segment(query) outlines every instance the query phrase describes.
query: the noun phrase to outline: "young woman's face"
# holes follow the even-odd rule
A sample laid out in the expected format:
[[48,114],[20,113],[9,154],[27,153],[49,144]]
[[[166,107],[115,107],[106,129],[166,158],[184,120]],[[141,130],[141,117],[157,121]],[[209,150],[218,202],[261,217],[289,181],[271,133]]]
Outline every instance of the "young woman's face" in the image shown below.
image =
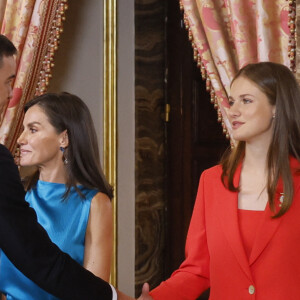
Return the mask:
[[45,113],[38,105],[34,105],[26,111],[23,123],[24,130],[18,140],[18,144],[20,145],[20,166],[35,166],[42,167],[51,166],[55,167],[58,164],[62,164],[62,152],[60,151],[60,147],[64,141],[65,131],[59,134],[57,134],[56,130],[50,123]]
[[236,79],[232,84],[230,92],[228,114],[229,120],[232,126],[232,133],[234,140],[239,141],[252,142],[256,140],[266,141],[270,141],[273,128],[273,117],[275,114],[275,106],[270,104],[266,95],[261,91],[257,85],[245,77],[241,76]]

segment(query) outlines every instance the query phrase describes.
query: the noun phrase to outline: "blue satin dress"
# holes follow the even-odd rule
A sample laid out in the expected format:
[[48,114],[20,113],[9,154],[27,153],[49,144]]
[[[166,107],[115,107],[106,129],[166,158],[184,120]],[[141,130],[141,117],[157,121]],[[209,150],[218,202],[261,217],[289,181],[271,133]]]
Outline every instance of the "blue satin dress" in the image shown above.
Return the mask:
[[[58,245],[61,250],[67,253],[80,264],[83,265],[84,254],[85,236],[88,221],[91,202],[97,191],[86,188],[80,185],[78,187],[86,199],[81,199],[77,192],[72,187],[69,197],[63,201],[62,197],[65,191],[66,186],[63,184],[38,181],[36,187],[27,192],[26,199],[35,210],[37,214],[38,221],[46,230],[52,241]],[[40,288],[17,269],[13,265],[1,250],[0,257],[0,291],[7,295],[7,300],[49,300],[58,299]]]

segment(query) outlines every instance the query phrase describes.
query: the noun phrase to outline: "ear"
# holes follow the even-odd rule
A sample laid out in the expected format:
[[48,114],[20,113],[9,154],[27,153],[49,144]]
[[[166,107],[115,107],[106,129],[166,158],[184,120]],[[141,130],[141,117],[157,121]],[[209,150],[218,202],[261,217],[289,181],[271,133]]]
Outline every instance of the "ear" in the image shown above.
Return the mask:
[[272,115],[275,116],[276,112],[276,107],[277,106],[273,105],[272,110]]
[[68,147],[69,143],[68,134],[67,130],[64,130],[64,131],[60,133],[60,139],[59,137],[60,146],[64,148]]

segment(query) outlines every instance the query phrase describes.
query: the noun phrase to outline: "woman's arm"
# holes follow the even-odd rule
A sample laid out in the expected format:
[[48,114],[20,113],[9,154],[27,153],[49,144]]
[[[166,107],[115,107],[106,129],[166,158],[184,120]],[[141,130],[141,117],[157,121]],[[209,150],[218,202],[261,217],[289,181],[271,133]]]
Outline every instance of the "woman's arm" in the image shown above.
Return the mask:
[[[207,243],[205,217],[204,192],[205,186],[204,182],[205,170],[201,176],[196,200],[187,236],[185,251],[186,259],[175,272],[173,272],[172,276],[150,292],[150,296],[155,300],[191,300],[196,299],[210,286],[209,277],[209,273],[210,257]],[[151,299],[145,291],[138,300]]]
[[84,265],[85,268],[93,273],[97,276],[107,281],[109,280],[113,245],[113,219],[112,204],[109,198],[104,193],[97,193],[92,200],[86,234],[85,242]]

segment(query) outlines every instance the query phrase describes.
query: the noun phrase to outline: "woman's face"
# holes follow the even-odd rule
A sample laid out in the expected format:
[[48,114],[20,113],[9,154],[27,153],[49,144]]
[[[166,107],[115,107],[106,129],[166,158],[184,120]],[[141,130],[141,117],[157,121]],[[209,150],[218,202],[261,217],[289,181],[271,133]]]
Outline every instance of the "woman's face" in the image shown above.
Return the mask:
[[47,116],[44,112],[37,104],[28,109],[25,115],[23,123],[24,130],[18,140],[18,144],[20,145],[20,166],[33,166],[44,167],[51,166],[55,167],[58,164],[63,164],[62,157],[62,153],[60,150],[60,146],[66,146],[65,143],[66,130],[59,134],[58,135],[55,129],[50,123]]
[[253,142],[259,140],[263,142],[269,142],[271,138],[273,127],[273,117],[275,113],[275,106],[270,104],[267,97],[259,88],[255,83],[245,77],[241,76],[236,79],[232,84],[230,92],[228,114],[229,120],[232,126],[232,132],[233,138],[237,141]]

